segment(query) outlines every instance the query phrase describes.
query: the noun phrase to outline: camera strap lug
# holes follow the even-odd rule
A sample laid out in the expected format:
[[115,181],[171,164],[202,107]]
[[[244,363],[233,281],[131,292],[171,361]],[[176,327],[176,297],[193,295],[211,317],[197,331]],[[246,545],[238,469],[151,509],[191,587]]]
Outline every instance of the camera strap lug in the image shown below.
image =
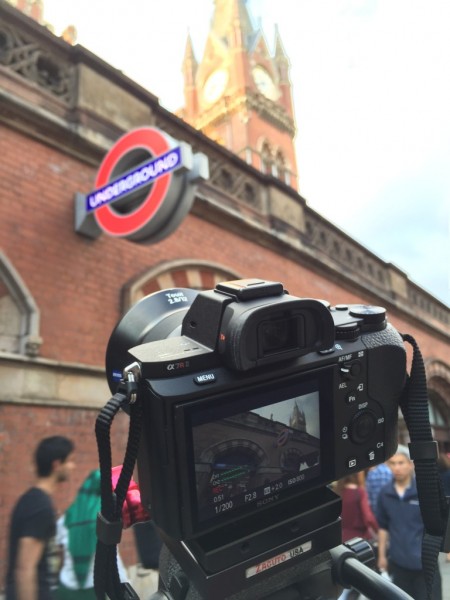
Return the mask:
[[125,394],[126,397],[129,404],[135,404],[137,397],[138,383],[141,378],[141,368],[139,362],[134,362],[124,368],[123,375],[123,379],[119,385],[119,391]]

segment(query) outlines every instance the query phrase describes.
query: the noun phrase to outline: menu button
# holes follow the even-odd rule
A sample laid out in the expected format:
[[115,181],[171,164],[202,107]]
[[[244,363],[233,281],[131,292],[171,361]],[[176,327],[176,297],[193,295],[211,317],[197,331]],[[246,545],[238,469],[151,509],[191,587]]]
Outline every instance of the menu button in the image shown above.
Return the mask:
[[194,378],[194,383],[198,385],[203,385],[211,383],[214,383],[216,380],[216,375],[213,373],[204,373],[206,374],[196,375]]

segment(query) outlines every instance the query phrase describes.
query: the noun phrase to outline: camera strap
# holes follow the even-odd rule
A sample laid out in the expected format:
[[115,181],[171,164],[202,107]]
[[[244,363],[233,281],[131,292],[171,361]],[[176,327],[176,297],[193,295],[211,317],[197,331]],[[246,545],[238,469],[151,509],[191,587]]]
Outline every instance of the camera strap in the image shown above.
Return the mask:
[[449,500],[445,497],[437,465],[438,451],[437,443],[433,438],[429,415],[429,405],[425,367],[422,355],[416,342],[412,336],[405,334],[402,339],[413,347],[413,354],[410,374],[404,392],[400,401],[400,405],[409,433],[411,442],[409,444],[410,456],[415,465],[416,481],[420,508],[424,526],[424,535],[422,543],[422,562],[427,588],[428,597],[431,598],[431,591],[436,570],[439,552],[450,550]]
[[[140,400],[132,402],[131,397],[136,398],[137,386],[135,382],[127,381],[122,381],[119,385],[117,393],[113,395],[101,411],[97,418],[95,428],[99,457],[101,480],[101,511],[97,517],[97,543],[94,567],[94,587],[97,598],[103,600],[107,597],[111,600],[139,600],[138,596],[129,583],[121,583],[117,563],[117,546],[120,541],[123,526],[122,519],[122,509],[132,476],[138,452],[142,419],[142,412]],[[114,490],[112,483],[112,463],[110,433],[112,422],[119,409],[126,405],[129,409],[130,421],[128,437],[125,455],[121,472]]]

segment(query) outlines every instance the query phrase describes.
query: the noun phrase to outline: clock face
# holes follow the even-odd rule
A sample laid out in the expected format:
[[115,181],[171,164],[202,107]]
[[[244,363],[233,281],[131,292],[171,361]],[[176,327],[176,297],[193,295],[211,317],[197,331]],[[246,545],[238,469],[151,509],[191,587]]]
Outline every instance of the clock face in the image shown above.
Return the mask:
[[260,66],[257,66],[252,70],[254,81],[258,89],[264,96],[273,101],[276,101],[279,97],[279,91],[273,80],[271,76],[266,69]]
[[224,69],[218,69],[211,74],[207,79],[204,85],[203,90],[203,96],[204,100],[208,103],[212,103],[219,99],[223,93],[225,89],[226,85],[228,81],[228,72]]

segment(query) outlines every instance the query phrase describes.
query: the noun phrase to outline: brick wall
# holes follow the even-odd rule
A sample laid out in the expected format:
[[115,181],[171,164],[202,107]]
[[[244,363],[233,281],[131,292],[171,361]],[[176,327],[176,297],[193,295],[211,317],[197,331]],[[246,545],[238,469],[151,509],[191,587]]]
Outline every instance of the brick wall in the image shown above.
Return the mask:
[[88,192],[92,188],[95,174],[92,168],[39,142],[0,126],[0,165],[2,221],[2,249],[27,286],[41,312],[41,335],[43,339],[40,355],[50,359],[103,366],[105,348],[113,327],[121,315],[121,290],[123,285],[161,262],[180,259],[209,260],[235,270],[245,276],[257,276],[284,282],[291,293],[329,299],[336,302],[357,301],[356,296],[318,275],[312,276],[311,271],[294,261],[283,259],[268,249],[237,236],[233,232],[190,215],[172,236],[157,244],[146,246],[104,236],[96,240],[85,239],[74,232],[73,199],[75,192]]

